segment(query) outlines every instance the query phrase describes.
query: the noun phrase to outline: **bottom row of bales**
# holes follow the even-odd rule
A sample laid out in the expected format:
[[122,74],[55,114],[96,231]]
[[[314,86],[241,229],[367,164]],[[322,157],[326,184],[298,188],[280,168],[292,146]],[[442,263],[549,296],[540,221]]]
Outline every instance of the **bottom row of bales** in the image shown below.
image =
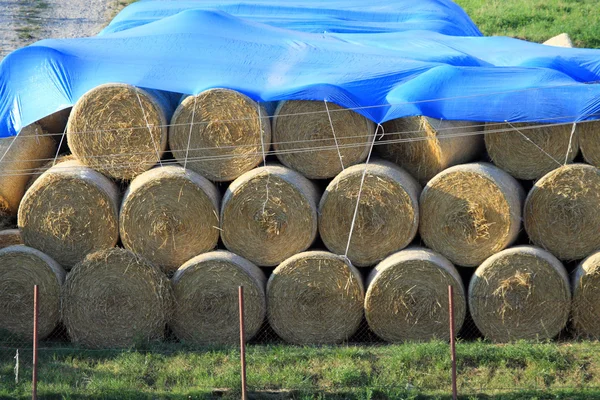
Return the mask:
[[448,285],[454,288],[455,324],[458,331],[467,315],[467,303],[476,326],[486,338],[496,341],[555,337],[566,326],[570,313],[578,334],[600,337],[600,320],[598,316],[600,253],[594,254],[580,264],[574,274],[573,301],[566,271],[560,261],[546,251],[530,246],[513,247],[488,258],[476,271],[471,279],[467,296],[460,277],[454,266],[440,254],[424,248],[409,248],[387,257],[372,270],[366,281],[366,292],[360,272],[343,257],[324,251],[310,251],[294,255],[279,265],[267,280],[262,270],[238,255],[220,250],[202,254],[184,263],[169,280],[161,270],[129,250],[114,248],[90,254],[67,275],[60,265],[40,251],[20,245],[0,249],[0,330],[25,338],[32,337],[33,284],[39,285],[39,337],[48,337],[62,319],[72,341],[86,347],[101,348],[126,347],[142,342],[164,339],[166,324],[182,342],[199,345],[216,344],[235,344],[239,335],[237,287],[244,286],[244,306],[247,341],[256,335],[266,319],[276,334],[287,342],[297,344],[329,344],[343,342],[356,333],[364,316],[371,330],[382,339],[393,342],[448,339]]

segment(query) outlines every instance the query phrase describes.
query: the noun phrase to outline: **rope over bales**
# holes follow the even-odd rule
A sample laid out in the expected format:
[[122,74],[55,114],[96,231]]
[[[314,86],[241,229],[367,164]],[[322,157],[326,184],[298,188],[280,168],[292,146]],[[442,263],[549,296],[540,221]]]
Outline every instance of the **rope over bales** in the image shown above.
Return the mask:
[[466,294],[458,271],[449,261],[439,254],[424,248],[410,248],[391,255],[378,264],[369,275],[367,282],[368,287],[365,299],[365,315],[371,329],[380,337],[389,342],[420,341],[435,339],[449,340],[448,323],[448,286],[452,285],[454,289],[454,314],[456,331],[459,331],[464,321],[466,312]]
[[572,124],[560,124],[551,126],[535,127],[540,124],[520,123],[501,124],[495,123],[487,123],[485,129],[485,142],[488,154],[496,165],[516,178],[528,180],[536,179],[567,162],[573,161],[579,150],[578,129],[572,134]]
[[384,161],[375,161],[368,164],[358,164],[346,169],[335,177],[327,187],[320,201],[319,208],[319,231],[324,243],[330,251],[336,254],[345,254],[363,173],[366,171],[354,228],[347,256],[355,266],[368,266],[376,263],[390,254],[407,246],[416,235],[419,220],[418,201],[421,187],[408,173],[394,164]]
[[510,245],[516,238],[520,229],[522,204],[525,196],[521,185],[507,173],[488,163],[471,163],[452,167],[445,170],[430,180],[423,190],[420,199],[420,235],[427,246],[445,256],[455,264],[463,266],[477,266],[488,257]]
[[292,256],[277,267],[268,280],[267,289],[268,318],[270,325],[281,338],[288,342],[296,344],[329,344],[338,343],[348,339],[358,329],[363,313],[364,289],[361,276],[357,269],[346,262],[342,257],[323,251],[309,251]]
[[113,248],[103,250],[90,254],[69,273],[62,290],[62,318],[72,341],[87,347],[100,348],[129,347],[144,342],[163,339],[168,315],[172,313],[173,299],[171,284],[162,271],[144,259],[125,249]]
[[259,331],[265,318],[266,310],[265,288],[266,284],[266,277],[258,267],[241,257],[226,251],[214,251],[194,257],[179,268],[175,273],[172,280],[176,304],[170,325],[177,337],[184,342],[202,345],[227,344],[235,344],[239,342],[238,303],[238,286],[244,286],[244,307],[245,337],[248,341]]
[[500,252],[487,259],[476,271],[471,280],[469,287],[469,308],[475,324],[486,338],[499,342],[524,339],[543,339],[555,337],[566,325],[570,309],[571,295],[567,274],[561,262],[548,252],[531,246],[518,246]]
[[557,257],[564,260],[571,260],[582,259],[600,248],[600,236],[597,231],[600,224],[600,170],[590,165],[578,164],[571,164],[551,171],[534,184],[527,197],[524,210],[524,216],[525,228],[532,242],[541,247],[545,248]]
[[0,249],[15,245],[22,245],[23,241],[19,229],[9,229],[0,231]]
[[271,124],[266,109],[241,93],[227,89],[211,89],[194,96],[187,96],[180,104],[174,113],[169,131],[169,146],[174,156],[179,163],[213,181],[231,181],[255,167],[263,160],[263,153],[269,151],[271,139]]
[[376,150],[381,157],[397,164],[405,169],[421,183],[424,184],[438,173],[451,166],[471,161],[479,155],[483,147],[483,141],[481,135],[481,125],[473,122],[440,120],[422,116],[394,119],[383,124],[385,135],[382,141],[376,146]]
[[219,224],[218,215],[220,196],[216,187],[203,176],[179,166],[172,165],[155,168],[140,175],[134,179],[124,195],[120,213],[120,234],[124,247],[144,257],[167,272],[173,271],[186,261],[198,254],[211,250],[216,246],[219,238]]
[[314,184],[295,171],[278,165],[270,165],[252,170],[237,178],[229,187],[223,197],[221,212],[221,237],[226,248],[260,266],[274,266],[291,256],[307,249],[314,242],[317,232],[317,204],[319,195]]
[[0,329],[23,339],[30,339],[33,335],[33,320],[32,316],[33,304],[33,285],[39,285],[39,308],[38,332],[40,339],[48,336],[58,324],[60,315],[60,289],[65,279],[65,272],[59,264],[40,251],[24,246],[12,246],[0,250]]
[[108,176],[118,179],[129,180],[152,167],[160,160],[167,144],[167,125],[171,111],[170,98],[157,91],[144,90],[125,84],[110,83],[98,86],[85,93],[74,106],[67,125],[67,141],[72,153],[84,164]]
[[118,229],[118,191],[116,185],[103,175],[74,160],[65,162],[51,168],[35,181],[22,200],[18,215],[18,222],[25,244],[45,252],[67,269],[73,266],[84,258],[87,254],[100,249],[114,247],[117,243],[119,234]]
[[364,161],[367,157],[374,133],[374,123],[354,111],[345,109],[333,103],[327,103],[319,101],[286,101],[279,103],[273,118],[273,143],[276,154],[281,163],[299,172],[308,178],[315,179],[332,178],[347,167]]
[[579,335],[596,339],[600,338],[600,320],[597,315],[600,315],[600,252],[595,252],[580,263],[574,272],[573,277],[573,293],[572,316],[573,325],[576,331]]
[[30,173],[30,177],[26,186],[27,191],[39,177],[46,171],[52,167],[64,162],[73,160],[77,160],[75,156],[71,154],[67,155],[60,156],[47,162]]

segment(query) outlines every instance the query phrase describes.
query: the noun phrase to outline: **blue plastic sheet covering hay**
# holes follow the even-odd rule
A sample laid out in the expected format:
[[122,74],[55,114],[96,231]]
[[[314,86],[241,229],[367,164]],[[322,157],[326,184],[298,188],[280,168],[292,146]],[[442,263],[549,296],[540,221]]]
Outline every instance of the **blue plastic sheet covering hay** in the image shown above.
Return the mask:
[[377,123],[412,114],[455,120],[529,122],[536,121],[561,122],[598,118],[600,111],[600,50],[557,48],[504,37],[484,37],[462,9],[450,0],[317,0],[295,1],[268,0],[240,1],[169,1],[149,0],[136,3],[124,9],[102,33],[92,38],[44,40],[9,54],[0,65],[0,137],[14,135],[24,126],[54,112],[72,105],[88,90],[103,83],[120,82],[147,88],[192,94],[214,87],[225,87],[240,91],[259,101],[299,99],[326,100],[354,109]]

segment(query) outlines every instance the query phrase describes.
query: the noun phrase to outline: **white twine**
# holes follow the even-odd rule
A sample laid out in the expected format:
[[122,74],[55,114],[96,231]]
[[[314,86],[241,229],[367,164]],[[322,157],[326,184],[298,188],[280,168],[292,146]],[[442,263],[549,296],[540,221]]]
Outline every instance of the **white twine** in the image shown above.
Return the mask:
[[326,99],[324,102],[327,114],[332,131],[335,144],[339,158],[342,169],[342,172],[344,169],[343,158],[341,154],[339,146],[335,132],[333,124],[329,110]]
[[187,144],[185,157],[184,164],[184,169],[186,168],[188,159],[189,152],[192,133],[193,126],[194,122],[196,105],[197,100],[197,96],[194,96],[194,103],[192,113],[192,117],[190,125],[188,140]]
[[551,155],[544,150],[544,149],[539,146],[528,137],[525,135],[509,122],[505,120],[506,123],[510,126],[516,131],[522,135],[525,139],[531,143],[541,151],[555,162],[560,166],[562,166],[562,164]]
[[[257,106],[259,122],[259,134],[260,138],[262,155],[263,159],[263,164],[266,168],[266,157],[265,146],[263,138],[263,130],[262,121],[261,106],[257,101]],[[266,189],[266,198],[263,204],[262,211],[264,215],[266,208],[269,198],[269,192],[270,174],[268,170],[266,170],[267,174]]]
[[55,166],[57,161],[58,156],[63,143],[64,139],[66,135],[67,126],[65,126],[64,130],[55,155],[52,166]]
[[574,122],[572,126],[572,128],[569,140],[567,151],[565,156],[565,160],[564,165],[567,165],[569,157],[572,147],[572,142],[576,128],[576,122]]
[[158,147],[152,133],[151,127],[147,119],[147,117],[143,106],[137,89],[136,88],[135,92],[145,120],[147,129],[148,129],[151,139],[155,148],[156,153],[159,165],[163,166],[161,158],[159,152]]

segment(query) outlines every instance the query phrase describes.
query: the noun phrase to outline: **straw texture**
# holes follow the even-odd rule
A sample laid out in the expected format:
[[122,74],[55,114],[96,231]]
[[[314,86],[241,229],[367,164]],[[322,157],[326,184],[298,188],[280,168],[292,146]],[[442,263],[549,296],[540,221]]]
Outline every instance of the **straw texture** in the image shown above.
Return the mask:
[[258,267],[241,257],[226,251],[214,251],[194,257],[179,268],[175,273],[172,279],[176,305],[170,326],[178,338],[184,342],[200,345],[213,345],[217,344],[230,345],[239,344],[239,314],[238,291],[239,286],[244,286],[244,311],[245,337],[248,341],[258,332],[265,318],[266,310],[266,300],[265,295],[266,277]]
[[435,176],[425,187],[420,198],[420,235],[427,246],[445,256],[455,264],[472,267],[477,266],[488,257],[510,245],[516,238],[520,229],[524,191],[518,182],[507,173],[490,164],[484,163],[471,163],[452,167]]
[[357,330],[363,316],[364,289],[360,273],[341,257],[324,251],[309,251],[292,256],[276,268],[268,280],[267,289],[268,318],[270,325],[283,340],[296,344],[329,344],[338,343],[348,339]]
[[68,269],[80,261],[88,254],[97,250],[115,246],[118,240],[118,193],[116,185],[101,174],[75,161],[68,161],[51,168],[35,181],[24,197],[18,212],[18,222],[25,244],[38,249],[51,256],[64,267]]
[[28,183],[27,181],[26,190],[28,190],[39,177],[46,171],[52,167],[63,162],[74,160],[76,160],[75,156],[71,154],[67,155],[64,155],[48,161],[30,173],[30,177]]
[[257,168],[242,175],[230,185],[223,197],[221,212],[221,237],[226,248],[260,266],[275,266],[287,258],[308,248],[314,242],[317,232],[317,204],[319,195],[314,184],[295,171],[278,165]]
[[263,152],[268,152],[271,140],[271,125],[267,111],[247,96],[229,89],[211,89],[194,96],[185,97],[173,115],[169,132],[169,147],[179,163],[213,181],[231,181],[253,168],[263,161]]
[[[518,123],[505,124],[489,123],[486,126],[485,144],[488,153],[493,163],[516,178],[528,180],[537,179],[568,161],[573,161],[579,150],[578,129],[571,135],[572,125],[568,124],[531,128],[540,124]],[[493,132],[499,130],[504,132]]]
[[150,170],[135,178],[125,193],[120,209],[120,234],[123,246],[144,257],[167,272],[176,270],[183,263],[196,255],[212,250],[217,244],[219,237],[219,224],[218,217],[220,197],[216,187],[207,179],[192,171],[179,166],[171,165]]
[[327,103],[327,109],[324,102],[316,101],[285,101],[278,105],[273,118],[273,143],[278,159],[285,165],[312,179],[319,179],[332,178],[345,168],[366,160],[375,129],[373,122],[353,111],[345,109],[333,103]]
[[0,249],[15,245],[19,245],[24,244],[19,229],[8,229],[0,231]]
[[368,287],[365,300],[365,315],[371,329],[384,340],[391,342],[414,341],[423,341],[437,339],[449,340],[449,327],[448,285],[454,288],[454,314],[456,331],[460,330],[466,314],[466,294],[460,277],[455,267],[441,255],[425,248],[409,248],[389,256],[376,266],[369,275],[367,282]]
[[573,273],[573,292],[572,319],[575,330],[578,335],[594,339],[600,339],[600,252],[595,252],[580,263]]
[[40,338],[44,338],[50,334],[59,322],[60,298],[60,289],[65,279],[65,272],[62,267],[48,256],[37,250],[24,246],[12,246],[0,250],[0,331],[5,331],[3,335],[14,335],[21,339],[31,339],[33,335],[33,298],[34,284],[39,286],[39,299],[38,334]]
[[597,167],[600,167],[600,121],[587,121],[578,124],[576,129],[579,131],[579,140],[582,153],[586,162]]
[[583,258],[600,248],[600,236],[597,231],[600,224],[600,170],[592,166],[581,164],[573,164],[564,166],[549,173],[535,183],[528,195],[525,203],[524,216],[525,228],[531,241],[537,245],[546,249],[559,258],[565,260],[574,260]]
[[327,187],[320,201],[319,208],[319,232],[324,243],[330,251],[336,254],[345,254],[354,215],[363,173],[365,177],[360,194],[360,200],[349,249],[347,256],[355,266],[367,266],[375,264],[390,254],[407,246],[413,239],[417,233],[419,218],[418,202],[421,188],[414,178],[395,164],[384,161],[375,161],[368,164],[359,164],[348,168],[336,176]]
[[498,342],[503,342],[524,339],[543,339],[555,337],[566,325],[570,309],[571,295],[567,274],[561,262],[546,251],[530,246],[518,246],[503,251],[489,258],[477,269],[469,284],[469,307],[475,324],[486,338]]
[[84,164],[110,177],[127,180],[131,179],[154,166],[161,158],[167,143],[167,123],[170,116],[170,106],[167,98],[161,96],[159,92],[143,90],[126,84],[104,84],[90,90],[79,99],[73,108],[67,126],[67,140],[72,153]]
[[167,317],[172,313],[173,299],[171,284],[162,271],[144,259],[125,249],[114,248],[100,251],[90,254],[69,273],[62,291],[62,318],[70,337],[74,343],[93,348],[112,348],[129,347],[164,338]]
[[417,116],[397,119],[389,121],[383,124],[385,135],[382,142],[378,143],[376,150],[380,156],[399,165],[405,169],[423,185],[441,171],[451,166],[471,161],[478,157],[483,147],[482,130],[481,125],[473,122],[440,120],[427,117]]

